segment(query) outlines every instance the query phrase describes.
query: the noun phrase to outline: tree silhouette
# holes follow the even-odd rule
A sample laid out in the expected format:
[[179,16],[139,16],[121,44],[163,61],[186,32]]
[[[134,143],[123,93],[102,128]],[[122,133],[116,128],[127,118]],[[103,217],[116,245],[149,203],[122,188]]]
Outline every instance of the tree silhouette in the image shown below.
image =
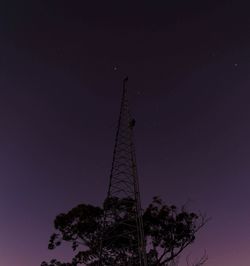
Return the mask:
[[[112,215],[103,227],[104,212],[103,208],[84,204],[79,205],[71,210],[67,213],[59,214],[54,221],[54,226],[56,231],[50,238],[48,249],[54,249],[59,246],[63,242],[69,242],[74,252],[74,256],[70,263],[64,263],[54,259],[49,262],[42,262],[41,266],[75,266],[80,265],[97,266],[100,244],[100,239],[104,236],[109,236],[116,235],[116,239],[111,242],[103,242],[103,255],[102,265],[130,265],[127,258],[133,258],[137,254],[135,245],[136,237],[128,228],[132,222],[129,215],[134,207],[134,203],[132,199],[126,198],[121,199],[117,198],[112,198],[104,202],[105,209],[111,211]],[[169,266],[181,253],[181,252],[195,240],[196,234],[207,222],[207,218],[203,215],[189,212],[184,208],[178,209],[175,205],[170,206],[166,205],[160,198],[154,197],[152,201],[143,213],[144,232],[147,250],[147,258],[149,266]],[[199,266],[203,264],[201,259]]]

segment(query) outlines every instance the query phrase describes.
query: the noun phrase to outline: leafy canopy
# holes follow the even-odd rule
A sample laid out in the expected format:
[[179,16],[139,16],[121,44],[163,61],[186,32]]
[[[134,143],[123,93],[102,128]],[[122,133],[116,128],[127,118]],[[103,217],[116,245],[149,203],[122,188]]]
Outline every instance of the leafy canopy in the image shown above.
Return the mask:
[[[114,235],[118,236],[110,243],[103,242],[103,258],[102,265],[128,265],[128,259],[137,257],[136,235],[129,229],[133,222],[131,214],[135,206],[133,200],[128,198],[119,199],[117,198],[112,198],[104,202],[105,210],[112,213],[107,222],[103,230],[104,208],[84,204],[78,205],[67,213],[58,214],[54,222],[54,226],[56,231],[50,238],[48,249],[54,249],[62,244],[62,242],[67,242],[71,245],[74,255],[70,263],[64,263],[54,259],[49,262],[42,262],[41,266],[75,266],[80,265],[97,266],[100,246],[100,239],[104,236],[110,236]],[[143,221],[146,244],[148,265],[153,266],[167,266],[172,261],[189,245],[195,240],[196,234],[207,221],[205,217],[200,214],[186,211],[185,208],[179,210],[175,205],[170,206],[166,205],[160,198],[154,197],[152,201],[143,213]],[[136,263],[130,263],[129,265],[136,266]]]

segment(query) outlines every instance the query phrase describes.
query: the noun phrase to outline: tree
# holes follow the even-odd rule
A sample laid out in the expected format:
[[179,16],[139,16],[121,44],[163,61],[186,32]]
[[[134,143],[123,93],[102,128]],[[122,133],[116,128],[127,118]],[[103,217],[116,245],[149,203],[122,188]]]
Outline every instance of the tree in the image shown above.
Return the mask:
[[[127,226],[132,223],[131,219],[129,215],[134,207],[134,203],[132,199],[126,198],[120,199],[116,198],[112,198],[104,202],[105,210],[110,210],[113,215],[103,229],[103,224],[104,212],[103,208],[84,204],[78,205],[67,213],[58,214],[54,222],[54,226],[56,231],[50,238],[48,248],[53,249],[59,246],[64,241],[70,243],[75,255],[70,263],[63,263],[54,259],[49,262],[42,262],[41,266],[72,266],[83,265],[94,266],[98,265],[98,257],[100,244],[100,240],[103,235],[112,235],[119,231],[119,237],[109,245],[103,243],[104,256],[103,265],[126,265],[128,257],[136,256],[136,248],[134,244],[135,237],[131,232],[128,238],[121,237],[128,234]],[[146,241],[148,265],[153,266],[169,266],[181,253],[181,252],[195,240],[196,234],[207,222],[207,218],[203,215],[187,211],[183,206],[179,211],[175,205],[170,206],[166,205],[160,198],[154,197],[151,204],[147,207],[143,213],[144,232]],[[202,265],[206,259],[202,259],[197,265]]]

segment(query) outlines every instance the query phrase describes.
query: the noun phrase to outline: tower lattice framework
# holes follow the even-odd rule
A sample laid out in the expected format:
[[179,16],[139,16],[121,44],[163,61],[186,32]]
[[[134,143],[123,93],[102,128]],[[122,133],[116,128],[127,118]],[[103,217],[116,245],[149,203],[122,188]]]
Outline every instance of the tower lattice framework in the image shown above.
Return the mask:
[[[133,141],[133,130],[135,125],[135,121],[131,115],[129,110],[127,92],[127,85],[128,77],[123,80],[123,90],[119,117],[117,129],[111,170],[108,189],[107,197],[104,204],[104,216],[103,233],[101,238],[99,266],[109,265],[134,266],[147,266],[146,250],[142,217],[142,212],[139,188],[134,142]],[[110,226],[115,219],[115,226]],[[111,250],[118,250],[114,252],[108,252]],[[126,205],[126,212],[123,212],[125,207]],[[127,246],[130,248],[121,248]]]

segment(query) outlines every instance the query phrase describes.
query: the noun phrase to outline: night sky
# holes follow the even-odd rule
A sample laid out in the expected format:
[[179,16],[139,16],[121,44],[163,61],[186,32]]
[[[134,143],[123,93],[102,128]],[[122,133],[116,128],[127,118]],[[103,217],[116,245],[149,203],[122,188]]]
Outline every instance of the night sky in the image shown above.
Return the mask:
[[69,254],[63,247],[57,251],[47,251],[49,237],[53,230],[53,221],[56,215],[69,210],[80,203],[100,204],[106,195],[122,89],[122,79],[129,75],[129,97],[131,109],[136,119],[135,138],[142,203],[145,207],[155,195],[160,195],[167,203],[179,205],[186,204],[190,210],[202,211],[212,218],[198,235],[195,243],[186,252],[195,260],[206,250],[209,258],[207,266],[250,266],[250,260],[250,162],[250,19],[247,1],[166,1],[49,1],[13,1],[0,4],[0,242],[0,266],[34,266],[53,257],[66,258]]

